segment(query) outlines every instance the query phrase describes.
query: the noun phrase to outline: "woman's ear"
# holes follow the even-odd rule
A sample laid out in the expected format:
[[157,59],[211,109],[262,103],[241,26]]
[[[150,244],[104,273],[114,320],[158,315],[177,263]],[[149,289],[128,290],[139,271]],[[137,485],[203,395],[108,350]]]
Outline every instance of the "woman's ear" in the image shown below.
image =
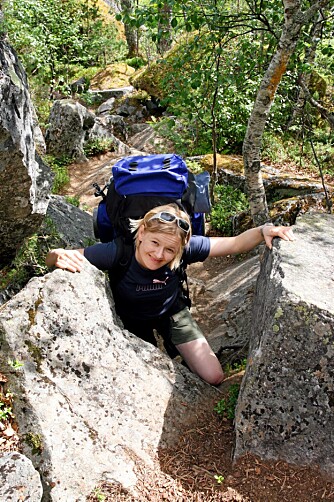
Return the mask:
[[144,225],[141,225],[138,230],[138,232],[137,237],[139,242],[141,242],[142,241],[145,230]]

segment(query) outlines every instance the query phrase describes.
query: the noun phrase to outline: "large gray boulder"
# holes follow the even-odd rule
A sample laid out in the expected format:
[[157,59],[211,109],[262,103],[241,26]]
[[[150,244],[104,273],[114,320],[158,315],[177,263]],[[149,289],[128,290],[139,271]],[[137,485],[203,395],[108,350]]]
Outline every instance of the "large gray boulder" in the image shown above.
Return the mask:
[[[41,474],[44,490],[43,501],[84,501],[101,480],[117,483],[136,494],[138,477],[145,469],[136,469],[137,461],[142,466],[158,469],[157,450],[175,442],[184,429],[184,425],[202,410],[212,409],[221,394],[218,390],[208,385],[153,346],[144,342],[122,329],[115,314],[113,301],[105,275],[86,262],[83,272],[74,274],[58,269],[41,278],[32,279],[22,291],[0,308],[0,367],[8,374],[11,388],[15,395],[14,410],[24,444],[24,452]],[[8,365],[8,360],[18,360],[24,365],[16,371]]]
[[53,228],[55,229],[57,236],[57,247],[70,248],[83,248],[93,244],[98,240],[94,237],[93,219],[92,215],[68,203],[64,197],[57,195],[51,195],[47,213],[47,217],[51,220]]
[[267,459],[281,459],[300,465],[319,466],[332,476],[334,475],[334,374],[334,216],[326,214],[308,214],[298,219],[295,228],[296,242],[278,241],[271,252],[267,251],[262,264],[255,294],[250,352],[236,413],[236,440],[235,457],[251,452]]
[[123,117],[118,115],[102,114],[96,118],[95,123],[93,128],[91,132],[91,137],[98,136],[109,138],[113,138],[114,135],[124,142],[128,140],[127,128]]
[[114,151],[121,155],[131,155],[131,148],[123,142],[128,139],[127,138],[126,126],[122,117],[118,116],[99,116],[95,118],[95,122],[86,139],[88,143],[89,142],[95,139],[106,139],[111,141]]
[[86,162],[87,158],[84,152],[84,148],[85,144],[97,139],[103,140],[108,139],[112,144],[112,149],[116,152],[122,155],[129,155],[132,151],[130,147],[125,144],[123,140],[126,139],[126,130],[125,125],[121,117],[113,116],[96,116],[81,104],[72,99],[55,100],[51,109],[48,126],[45,137],[47,152],[57,157],[61,157],[66,156],[79,162]]
[[0,187],[0,238],[1,242],[0,259],[0,267],[10,262],[25,238],[35,232],[40,225],[46,212],[52,179],[49,169],[42,161],[35,150],[34,123],[34,114],[30,99],[26,75],[13,49],[5,42],[0,40]]
[[30,502],[41,502],[43,491],[40,476],[29,459],[18,452],[10,452],[0,456],[0,500],[7,502],[16,502],[26,500]]
[[72,99],[64,99],[54,101],[50,114],[48,126],[45,139],[46,142],[47,152],[58,157],[66,156],[83,162],[87,160],[83,150],[84,143],[88,136],[90,129],[94,126],[95,115],[79,103]]

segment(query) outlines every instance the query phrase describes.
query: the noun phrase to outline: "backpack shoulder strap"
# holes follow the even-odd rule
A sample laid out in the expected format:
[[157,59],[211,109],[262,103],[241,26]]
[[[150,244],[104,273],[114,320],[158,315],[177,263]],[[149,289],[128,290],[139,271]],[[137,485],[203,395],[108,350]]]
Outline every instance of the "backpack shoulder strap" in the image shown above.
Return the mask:
[[179,266],[176,270],[176,274],[178,275],[179,279],[182,298],[189,309],[191,308],[191,303],[192,305],[190,294],[187,275],[186,270],[187,265],[185,264],[183,260],[182,260]]
[[[123,236],[120,236],[115,239],[117,251],[115,260],[116,264],[109,274],[109,279],[111,288],[115,287],[122,279],[126,273],[130,265],[134,252],[134,248],[133,244],[127,241]],[[179,266],[175,271],[179,278],[182,297],[189,309],[191,306],[191,301],[188,282],[186,270],[187,265],[182,260]]]
[[134,253],[134,249],[133,244],[129,242],[122,236],[118,236],[115,240],[117,250],[115,260],[116,265],[114,266],[109,275],[110,284],[112,288],[117,285],[126,273],[130,265],[132,257]]

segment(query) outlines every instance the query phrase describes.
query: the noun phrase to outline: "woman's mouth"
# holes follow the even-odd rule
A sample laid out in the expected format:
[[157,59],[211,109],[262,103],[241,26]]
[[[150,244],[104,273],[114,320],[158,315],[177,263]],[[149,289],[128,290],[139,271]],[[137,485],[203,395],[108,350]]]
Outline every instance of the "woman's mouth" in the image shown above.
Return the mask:
[[152,261],[157,264],[159,264],[163,261],[161,259],[153,257],[154,256],[149,256],[151,260]]

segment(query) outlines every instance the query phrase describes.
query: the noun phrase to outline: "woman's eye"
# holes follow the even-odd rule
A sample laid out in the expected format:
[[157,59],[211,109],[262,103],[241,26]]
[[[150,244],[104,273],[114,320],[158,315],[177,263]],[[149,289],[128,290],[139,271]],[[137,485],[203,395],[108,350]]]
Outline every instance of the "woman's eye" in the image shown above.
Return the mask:
[[171,254],[174,254],[175,253],[174,249],[171,249],[170,248],[166,249],[167,252]]

